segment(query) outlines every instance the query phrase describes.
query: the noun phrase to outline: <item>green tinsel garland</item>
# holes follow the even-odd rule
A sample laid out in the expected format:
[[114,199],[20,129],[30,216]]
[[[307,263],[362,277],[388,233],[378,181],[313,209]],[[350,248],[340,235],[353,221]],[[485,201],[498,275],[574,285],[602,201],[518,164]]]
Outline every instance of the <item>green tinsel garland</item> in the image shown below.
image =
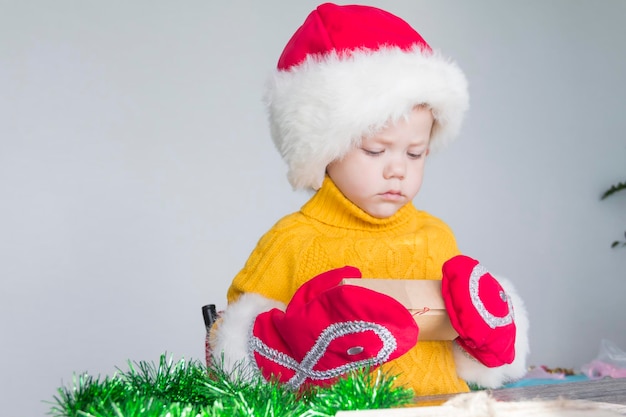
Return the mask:
[[323,388],[315,387],[305,391],[295,392],[276,382],[266,382],[259,377],[247,382],[240,377],[245,370],[239,368],[230,374],[215,366],[208,368],[199,362],[181,360],[175,363],[172,358],[162,354],[158,364],[145,362],[130,363],[127,371],[119,371],[112,377],[94,377],[87,374],[75,375],[71,386],[58,388],[50,413],[54,417],[264,417],[330,417],[342,410],[380,409],[403,406],[413,402],[414,392],[410,389],[392,386],[396,377],[385,375],[379,369],[371,373],[365,369],[353,372],[331,386]]

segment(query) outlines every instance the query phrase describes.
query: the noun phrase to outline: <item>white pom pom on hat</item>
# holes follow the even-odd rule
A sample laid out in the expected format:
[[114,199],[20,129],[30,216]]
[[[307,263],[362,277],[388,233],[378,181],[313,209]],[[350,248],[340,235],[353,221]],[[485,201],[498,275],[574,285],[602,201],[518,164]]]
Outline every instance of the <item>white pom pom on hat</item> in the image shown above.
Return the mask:
[[319,189],[322,183],[327,164],[343,156],[365,136],[378,130],[391,120],[395,120],[407,114],[417,105],[426,105],[431,108],[435,121],[431,141],[431,147],[438,147],[451,141],[458,133],[469,102],[466,77],[456,64],[435,52],[409,24],[395,15],[374,7],[355,5],[340,6],[326,2],[312,11],[284,48],[275,72],[268,82],[264,99],[268,109],[272,139],[288,166],[288,179],[293,187]]

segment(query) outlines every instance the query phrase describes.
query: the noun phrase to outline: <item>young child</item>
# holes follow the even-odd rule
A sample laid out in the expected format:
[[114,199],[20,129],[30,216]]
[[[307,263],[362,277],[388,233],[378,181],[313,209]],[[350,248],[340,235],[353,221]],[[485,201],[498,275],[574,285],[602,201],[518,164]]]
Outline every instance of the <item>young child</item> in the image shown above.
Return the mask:
[[[468,390],[467,381],[493,387],[524,374],[527,345],[521,301],[489,276],[502,307],[494,307],[512,320],[494,327],[482,314],[479,347],[471,334],[474,324],[461,306],[480,303],[479,313],[491,310],[495,303],[485,307],[481,299],[455,297],[455,286],[467,287],[473,278],[477,287],[476,262],[452,268],[448,276],[452,294],[446,299],[453,324],[459,326],[460,341],[420,341],[414,319],[395,300],[377,293],[338,285],[342,278],[441,279],[443,264],[460,254],[452,232],[441,220],[415,208],[412,202],[422,184],[425,160],[431,148],[441,147],[457,135],[468,104],[467,81],[458,66],[434,51],[414,29],[398,17],[377,8],[357,5],[342,6],[326,3],[316,8],[287,43],[265,94],[273,140],[288,166],[288,178],[293,187],[316,190],[314,195],[299,211],[283,218],[263,236],[228,291],[228,306],[211,335],[212,354],[228,368],[242,362],[258,367],[267,378],[277,375],[296,388],[305,382],[324,383],[358,365],[381,365],[398,376],[398,382],[412,387],[418,395],[464,392]],[[487,359],[504,353],[509,359],[491,361]]]

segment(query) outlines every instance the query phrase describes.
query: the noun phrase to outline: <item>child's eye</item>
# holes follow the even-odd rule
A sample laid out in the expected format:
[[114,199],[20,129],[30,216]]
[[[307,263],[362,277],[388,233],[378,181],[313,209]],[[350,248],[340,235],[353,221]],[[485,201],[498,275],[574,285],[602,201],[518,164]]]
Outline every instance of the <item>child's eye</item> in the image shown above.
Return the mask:
[[384,153],[384,150],[374,150],[363,148],[361,148],[367,155],[374,156],[380,155]]
[[408,152],[407,154],[409,158],[414,159],[420,159],[422,157],[424,153],[422,152],[418,153],[414,153]]

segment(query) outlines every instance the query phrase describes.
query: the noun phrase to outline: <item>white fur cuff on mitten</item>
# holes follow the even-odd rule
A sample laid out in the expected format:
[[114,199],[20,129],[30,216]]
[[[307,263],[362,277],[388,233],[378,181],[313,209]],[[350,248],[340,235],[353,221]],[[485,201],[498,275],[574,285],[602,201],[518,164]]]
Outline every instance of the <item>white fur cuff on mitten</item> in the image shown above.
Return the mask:
[[[244,293],[238,300],[231,304],[223,311],[211,332],[210,341],[210,348],[213,361],[227,372],[232,372],[238,369],[245,370],[254,368],[248,353],[248,345],[251,334],[251,330],[258,315],[264,312],[277,308],[284,311],[286,306],[278,301],[267,298],[255,293]],[[247,376],[251,372],[243,372],[241,377]]]

